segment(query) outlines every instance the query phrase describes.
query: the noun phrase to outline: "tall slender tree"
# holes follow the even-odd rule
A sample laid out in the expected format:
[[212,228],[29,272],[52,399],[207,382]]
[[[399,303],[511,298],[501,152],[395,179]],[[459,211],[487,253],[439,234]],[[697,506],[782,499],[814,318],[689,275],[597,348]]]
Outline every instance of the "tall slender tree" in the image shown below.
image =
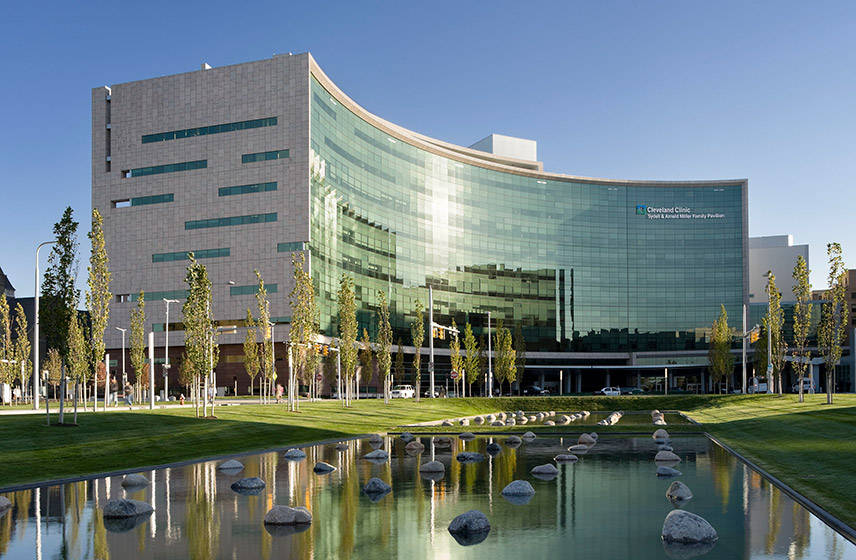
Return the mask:
[[276,373],[275,368],[273,331],[271,327],[269,305],[264,281],[259,271],[256,268],[255,273],[257,277],[259,287],[256,296],[259,315],[258,324],[262,330],[263,338],[260,355],[261,359],[261,367],[262,373],[260,379],[260,384],[262,379],[266,380],[264,389],[260,388],[260,398],[262,402],[267,402],[269,397],[270,389],[276,381]]
[[54,396],[56,399],[56,395],[59,385],[62,380],[62,359],[59,352],[56,348],[50,348],[47,352],[46,360],[43,368],[48,372],[48,382],[54,386]]
[[15,366],[12,362],[14,350],[12,339],[12,323],[10,309],[5,293],[0,290],[0,383],[10,383],[14,376]]
[[[213,314],[211,302],[212,284],[208,276],[206,267],[197,261],[193,253],[188,253],[191,263],[187,269],[185,280],[188,286],[188,296],[182,307],[183,317],[185,328],[185,351],[191,363],[196,379],[202,380],[203,394],[203,416],[208,417],[207,408],[209,397],[209,384],[211,373],[217,364],[218,358],[217,333],[214,327]],[[198,416],[198,404],[196,412]]]
[[516,379],[516,353],[513,347],[512,335],[508,329],[504,328],[501,318],[497,323],[497,327],[494,341],[496,350],[495,369],[495,376],[501,387],[503,382],[508,382],[509,386],[509,393],[511,390],[511,386]]
[[721,309],[719,317],[713,323],[708,355],[710,372],[714,383],[719,383],[733,372],[735,357],[731,352],[732,334],[731,330],[728,325],[728,319],[726,310],[724,305],[721,305]]
[[245,340],[243,345],[245,369],[247,374],[250,379],[250,394],[253,394],[254,379],[259,374],[260,366],[259,348],[257,341],[256,326],[250,309],[248,307],[247,312],[246,324],[247,328]]
[[342,374],[346,385],[344,406],[351,406],[351,390],[356,371],[357,359],[357,351],[356,342],[358,334],[358,327],[356,317],[356,305],[353,279],[343,273],[337,294],[339,319],[339,336],[341,340],[340,352],[341,356]]
[[479,366],[479,352],[478,345],[473,333],[471,323],[466,323],[464,330],[464,346],[466,354],[464,361],[464,373],[467,385],[469,386],[469,393],[472,397],[472,384],[477,381],[480,375]]
[[397,343],[397,349],[394,368],[394,378],[396,383],[402,383],[405,375],[405,357],[403,347],[402,340],[399,336]]
[[[292,262],[294,273],[294,287],[290,295],[291,299],[292,319],[289,335],[294,370],[303,372],[307,381],[311,381],[314,377],[317,368],[318,358],[316,343],[318,337],[319,325],[318,311],[312,278],[309,271],[304,269],[305,263],[305,256],[302,252],[298,258],[297,253],[292,253]],[[298,410],[297,389],[297,379],[292,371],[289,398],[293,410]]]
[[[96,367],[105,357],[104,333],[108,324],[110,300],[112,296],[109,289],[111,274],[108,267],[109,259],[107,254],[103,228],[103,219],[98,210],[93,208],[91,230],[88,236],[91,242],[90,264],[88,268],[88,285],[89,289],[86,295],[86,303],[89,314],[89,346],[91,350],[91,356],[89,363]],[[108,391],[105,386],[105,406],[108,398]],[[96,378],[95,394],[97,395],[97,375]],[[81,379],[85,381],[86,374]]]
[[[449,343],[450,349],[450,356],[451,368],[457,373],[458,377],[455,381],[455,385],[464,388],[463,377],[465,372],[463,371],[464,365],[464,359],[461,355],[460,351],[461,347],[459,334],[454,332],[457,328],[454,318],[451,326],[453,330],[450,334],[451,338]],[[457,396],[461,396],[460,392]]]
[[[766,325],[769,330],[769,341],[771,350],[769,352],[770,359],[773,366],[773,374],[776,378],[779,396],[782,396],[782,373],[786,363],[785,358],[787,351],[787,345],[783,336],[784,312],[781,306],[782,294],[776,287],[775,276],[772,271],[768,271],[767,277],[768,281],[765,290],[769,298],[768,313],[766,320]],[[772,379],[767,381],[772,382]]]
[[26,389],[32,373],[33,366],[31,358],[31,345],[27,334],[28,328],[28,323],[22,306],[19,302],[16,306],[16,314],[15,325],[16,339],[14,347],[14,351],[15,359],[18,364],[18,372],[20,372],[22,393],[26,396]]
[[522,328],[522,324],[519,321],[515,326],[513,341],[513,345],[516,355],[517,378],[521,381],[518,385],[518,396],[520,393],[520,387],[524,381],[526,358],[526,343]]
[[846,269],[844,265],[841,247],[839,243],[830,243],[827,247],[829,263],[828,286],[825,297],[826,301],[823,305],[818,335],[819,348],[824,360],[826,376],[827,404],[833,404],[834,373],[842,354],[842,346],[845,339],[848,322],[848,309],[844,300],[846,289]]
[[483,334],[479,336],[478,351],[478,370],[479,372],[477,382],[482,388],[481,392],[484,394],[485,386],[487,378],[489,366],[485,336]]
[[69,337],[68,343],[67,370],[68,375],[75,385],[74,406],[74,423],[77,424],[78,398],[78,390],[85,378],[87,370],[90,366],[90,358],[89,356],[91,351],[88,347],[78,315],[74,314],[70,319],[70,323],[68,331]]
[[364,327],[359,354],[359,357],[362,368],[361,375],[361,381],[365,386],[372,382],[374,375],[374,353],[371,341],[367,329]]
[[134,392],[139,398],[141,388],[147,385],[148,377],[146,370],[145,347],[146,347],[145,332],[145,295],[142,290],[137,297],[137,304],[131,312],[130,323],[130,355],[131,365],[134,370],[136,381]]
[[387,302],[386,295],[383,291],[378,291],[379,304],[378,315],[378,323],[379,327],[377,340],[378,346],[377,356],[378,366],[378,375],[383,378],[384,388],[384,402],[388,404],[391,387],[390,380],[392,335],[393,335],[389,317],[390,316],[389,307]]
[[793,291],[796,301],[794,308],[793,324],[794,334],[794,345],[792,366],[798,375],[799,395],[799,402],[804,402],[803,377],[810,364],[811,352],[808,348],[807,341],[810,327],[812,311],[810,275],[810,271],[806,262],[803,257],[799,254],[793,273],[794,284]]
[[420,402],[421,384],[421,350],[425,335],[423,314],[424,308],[420,300],[418,298],[415,302],[415,313],[416,317],[411,324],[411,334],[413,343],[415,350],[413,361],[413,367],[415,383],[416,402]]

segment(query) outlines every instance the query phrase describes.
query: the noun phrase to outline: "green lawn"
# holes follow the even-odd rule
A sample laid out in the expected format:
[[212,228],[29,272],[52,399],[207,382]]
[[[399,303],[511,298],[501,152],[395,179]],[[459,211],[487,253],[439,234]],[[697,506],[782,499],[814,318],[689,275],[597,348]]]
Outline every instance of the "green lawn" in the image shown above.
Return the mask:
[[[505,410],[547,411],[681,410],[704,425],[668,425],[670,433],[707,431],[849,525],[856,526],[856,485],[850,468],[856,460],[856,395],[837,395],[835,405],[825,405],[825,395],[807,395],[805,404],[796,403],[796,396],[750,395],[680,395],[658,396],[440,399],[420,402],[394,401],[386,407],[380,400],[357,400],[351,409],[343,410],[338,402],[301,403],[301,413],[288,413],[285,405],[249,405],[217,407],[217,419],[196,419],[192,409],[169,408],[152,411],[117,410],[79,415],[80,427],[46,427],[44,415],[0,416],[0,439],[3,451],[0,466],[0,487],[11,485],[260,450],[359,434],[400,430],[400,425]],[[645,421],[635,422],[628,418],[613,427],[572,425],[538,430],[552,432],[598,431],[603,434],[625,432],[648,433],[654,428]],[[500,428],[473,427],[457,429],[500,430]],[[514,427],[518,431],[533,429],[531,425]]]

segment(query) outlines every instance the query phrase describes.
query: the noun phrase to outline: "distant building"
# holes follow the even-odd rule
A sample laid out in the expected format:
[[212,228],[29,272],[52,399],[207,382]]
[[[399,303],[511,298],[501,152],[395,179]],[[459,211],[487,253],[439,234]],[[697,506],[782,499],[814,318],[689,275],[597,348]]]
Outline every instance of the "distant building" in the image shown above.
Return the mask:
[[0,267],[0,288],[1,286],[5,294],[8,301],[15,298],[15,288],[11,283],[7,275],[3,271]]
[[793,292],[794,283],[793,273],[798,257],[802,255],[808,266],[809,262],[809,245],[793,245],[793,235],[776,235],[778,236],[749,237],[749,304],[762,303],[766,304],[767,300],[766,288],[767,280],[764,276],[771,270],[775,276],[776,287],[782,293],[782,303],[796,302]]

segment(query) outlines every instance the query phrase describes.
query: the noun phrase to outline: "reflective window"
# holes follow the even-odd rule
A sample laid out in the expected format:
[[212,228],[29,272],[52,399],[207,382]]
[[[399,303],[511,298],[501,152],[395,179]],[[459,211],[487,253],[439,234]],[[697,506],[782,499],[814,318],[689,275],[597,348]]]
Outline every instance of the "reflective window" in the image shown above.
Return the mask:
[[142,140],[142,144],[157,142],[228,132],[271,126],[277,125],[277,117],[265,118],[224,124],[205,126],[187,129],[143,135]]

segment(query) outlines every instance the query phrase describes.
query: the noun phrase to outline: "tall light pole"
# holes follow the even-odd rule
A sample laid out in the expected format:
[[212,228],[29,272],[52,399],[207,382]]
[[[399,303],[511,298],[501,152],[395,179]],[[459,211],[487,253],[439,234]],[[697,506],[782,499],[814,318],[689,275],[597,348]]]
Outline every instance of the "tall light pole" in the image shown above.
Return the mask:
[[492,363],[491,332],[491,312],[489,311],[487,312],[488,318],[488,385],[489,397],[493,397],[493,382]]
[[163,298],[166,307],[165,332],[165,362],[163,368],[165,401],[169,401],[168,388],[168,377],[170,368],[168,351],[169,347],[169,303],[179,303],[180,300]]
[[33,360],[34,365],[33,374],[33,405],[35,411],[39,408],[39,298],[40,294],[39,279],[39,252],[42,246],[52,244],[56,244],[56,241],[50,241],[39,244],[36,251],[35,276],[34,308],[35,322],[34,331]]
[[125,366],[125,336],[128,329],[118,327],[114,327],[118,330],[121,331],[122,335],[122,386],[123,392],[125,386],[127,383],[127,376]]

